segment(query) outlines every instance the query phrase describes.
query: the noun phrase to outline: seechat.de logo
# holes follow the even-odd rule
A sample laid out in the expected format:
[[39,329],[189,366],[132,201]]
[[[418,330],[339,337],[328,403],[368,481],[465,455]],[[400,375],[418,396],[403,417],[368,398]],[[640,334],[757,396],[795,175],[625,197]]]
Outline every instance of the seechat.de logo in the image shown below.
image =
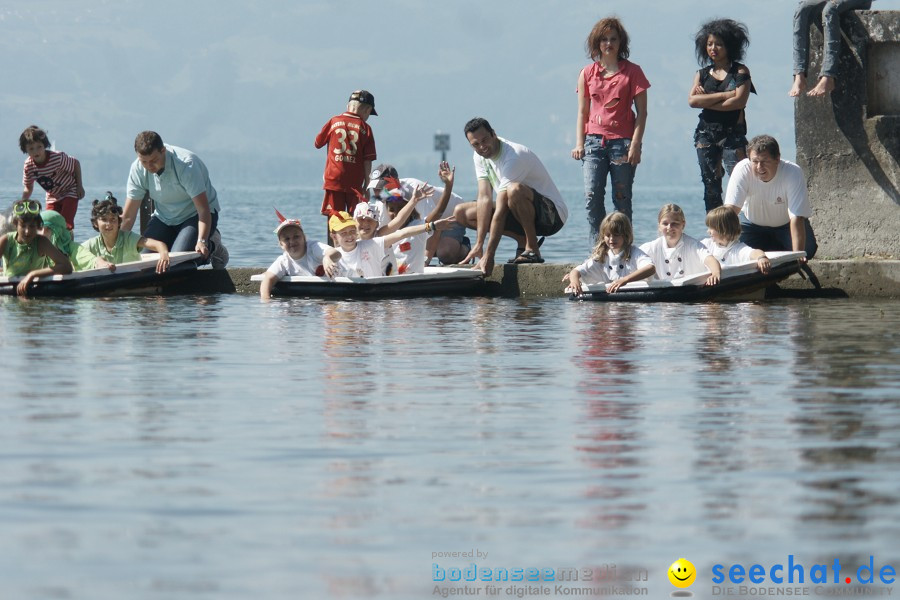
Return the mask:
[[868,563],[842,570],[843,566],[836,557],[832,563],[815,564],[808,567],[802,563],[795,561],[794,555],[788,555],[787,564],[777,563],[767,568],[759,563],[747,566],[738,563],[727,567],[721,564],[714,565],[712,569],[712,582],[717,585],[726,581],[737,584],[744,583],[762,584],[770,582],[777,584],[788,583],[806,583],[807,579],[810,583],[823,584],[849,584],[854,583],[864,585],[879,582],[887,586],[895,581],[896,571],[892,565],[886,564],[878,568],[873,555],[869,557]]
[[670,583],[674,586],[680,588],[686,588],[693,584],[696,578],[697,573],[693,564],[685,558],[678,558],[669,568],[667,573]]

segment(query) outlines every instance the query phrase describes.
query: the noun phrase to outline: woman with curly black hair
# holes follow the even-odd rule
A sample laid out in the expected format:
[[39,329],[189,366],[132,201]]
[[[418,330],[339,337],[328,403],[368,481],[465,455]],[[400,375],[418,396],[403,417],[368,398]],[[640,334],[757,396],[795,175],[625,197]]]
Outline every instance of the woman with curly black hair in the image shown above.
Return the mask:
[[725,170],[730,174],[736,164],[747,155],[747,129],[744,110],[751,92],[755,93],[748,68],[740,62],[750,41],[746,26],[732,19],[716,19],[703,24],[695,36],[695,49],[700,68],[695,74],[689,97],[689,106],[702,109],[694,138],[703,185],[706,211],[722,205],[722,181]]

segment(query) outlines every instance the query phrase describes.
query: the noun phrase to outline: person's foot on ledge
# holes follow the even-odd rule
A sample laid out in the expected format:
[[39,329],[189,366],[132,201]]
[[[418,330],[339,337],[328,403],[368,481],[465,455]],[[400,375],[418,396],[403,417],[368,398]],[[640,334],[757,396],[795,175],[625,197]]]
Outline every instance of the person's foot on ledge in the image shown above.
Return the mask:
[[811,97],[821,97],[830,94],[835,88],[834,78],[829,76],[822,76],[816,86],[806,93]]
[[789,97],[797,97],[805,91],[807,86],[806,77],[803,73],[797,73],[794,77],[793,84],[789,93]]

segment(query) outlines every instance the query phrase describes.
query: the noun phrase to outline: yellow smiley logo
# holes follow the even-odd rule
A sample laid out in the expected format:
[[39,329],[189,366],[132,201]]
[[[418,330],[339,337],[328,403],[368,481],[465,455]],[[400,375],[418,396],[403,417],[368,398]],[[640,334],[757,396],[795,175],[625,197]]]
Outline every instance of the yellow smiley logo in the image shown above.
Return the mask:
[[693,564],[685,558],[680,558],[668,568],[668,577],[672,585],[679,588],[685,588],[690,586],[694,581],[696,577],[696,570]]

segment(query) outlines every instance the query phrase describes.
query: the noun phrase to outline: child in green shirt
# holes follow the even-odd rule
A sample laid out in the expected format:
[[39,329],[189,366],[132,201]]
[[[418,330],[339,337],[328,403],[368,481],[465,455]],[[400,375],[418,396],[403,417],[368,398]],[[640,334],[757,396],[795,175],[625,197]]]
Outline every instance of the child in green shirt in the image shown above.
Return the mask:
[[[71,262],[65,254],[52,244],[50,240],[38,233],[43,225],[40,203],[33,200],[21,200],[14,203],[12,211],[13,215],[12,222],[17,230],[0,237],[0,255],[3,259],[4,275],[8,277],[23,277],[17,286],[17,293],[22,296],[27,295],[27,289],[35,278],[49,276],[56,274],[68,274],[72,272]],[[51,260],[54,266],[45,266],[45,259]]]
[[130,231],[121,231],[122,209],[109,191],[104,200],[94,200],[92,205],[91,224],[101,234],[86,241],[80,247],[77,260],[81,269],[100,268],[106,267],[113,273],[117,264],[142,260],[138,249],[146,247],[159,254],[156,272],[161,273],[169,268],[169,254],[167,246],[161,241],[144,237]]

